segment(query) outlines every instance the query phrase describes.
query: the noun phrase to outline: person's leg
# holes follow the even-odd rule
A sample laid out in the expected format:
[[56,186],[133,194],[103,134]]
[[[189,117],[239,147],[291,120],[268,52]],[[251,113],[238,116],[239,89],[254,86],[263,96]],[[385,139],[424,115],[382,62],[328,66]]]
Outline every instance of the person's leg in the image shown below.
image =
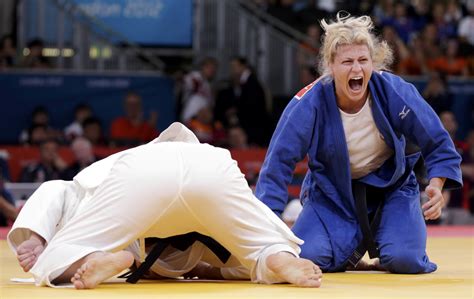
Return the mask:
[[[75,216],[53,237],[33,268],[30,270],[39,285],[52,285],[52,281],[59,277],[64,281],[72,278],[72,271],[65,271],[72,265],[84,257],[94,252],[115,252],[124,248],[131,242],[137,239],[149,229],[161,216],[178,196],[179,191],[180,165],[174,148],[155,145],[142,147],[121,157],[115,164],[107,177],[90,198],[84,199]],[[96,285],[96,282],[84,281],[85,285]],[[76,270],[85,262],[80,262],[74,266]],[[89,270],[84,277],[92,277]]]
[[299,250],[298,245],[302,243],[272,211],[254,196],[243,175],[227,151],[203,145],[183,148],[183,157],[186,175],[182,193],[182,204],[187,209],[198,225],[196,227],[197,231],[213,238],[233,254],[250,272],[251,280],[266,283],[289,282],[301,286],[319,286],[321,275],[319,268],[310,261],[297,258]]
[[64,216],[64,212],[66,205],[76,205],[78,200],[75,192],[74,183],[69,181],[54,180],[43,183],[39,187],[26,202],[21,210],[8,235],[7,241],[12,250],[15,252],[21,243],[29,239],[32,232],[42,237],[46,242],[50,241],[56,232],[59,224]]
[[292,229],[295,234],[305,242],[301,247],[301,251],[300,256],[312,261],[320,267],[323,271],[327,271],[334,267],[333,263],[334,263],[333,255],[329,235],[314,208],[310,202],[306,202]]
[[[17,256],[18,261],[25,272],[29,271],[36,262],[37,258],[43,251],[45,245],[49,242],[60,227],[62,222],[66,222],[80,200],[73,182],[55,180],[44,183],[36,190],[23,207],[7,237],[8,244]],[[72,210],[67,212],[65,210]]]
[[385,201],[382,213],[380,225],[376,235],[376,240],[379,246],[380,252],[380,266],[390,272],[395,273],[413,274],[418,273],[429,273],[435,271],[437,267],[434,263],[430,262],[426,253],[426,225],[424,221],[420,204],[420,200],[418,188],[415,177],[413,175],[406,184],[399,189],[387,195]]

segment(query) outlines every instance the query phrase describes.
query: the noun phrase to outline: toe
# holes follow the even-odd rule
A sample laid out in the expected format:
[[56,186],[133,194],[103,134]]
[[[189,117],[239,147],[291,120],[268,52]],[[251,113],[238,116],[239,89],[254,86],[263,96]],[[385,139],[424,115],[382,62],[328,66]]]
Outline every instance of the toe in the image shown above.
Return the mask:
[[75,280],[73,283],[75,288],[78,289],[84,289],[85,287],[84,283],[80,280]]

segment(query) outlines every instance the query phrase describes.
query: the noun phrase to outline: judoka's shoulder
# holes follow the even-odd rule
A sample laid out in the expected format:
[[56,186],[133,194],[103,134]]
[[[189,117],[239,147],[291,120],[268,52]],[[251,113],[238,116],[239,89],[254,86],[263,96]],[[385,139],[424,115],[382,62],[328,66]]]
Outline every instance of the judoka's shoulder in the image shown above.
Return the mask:
[[322,76],[320,77],[303,88],[296,94],[294,95],[293,100],[304,102],[313,101],[317,100],[319,98],[319,94],[322,90],[322,88],[323,84],[327,84],[328,80],[329,81],[327,76]]
[[383,80],[399,87],[408,86],[412,86],[412,84],[411,83],[406,81],[405,79],[400,76],[395,74],[388,71],[377,71],[379,72],[374,72],[374,76],[380,76]]

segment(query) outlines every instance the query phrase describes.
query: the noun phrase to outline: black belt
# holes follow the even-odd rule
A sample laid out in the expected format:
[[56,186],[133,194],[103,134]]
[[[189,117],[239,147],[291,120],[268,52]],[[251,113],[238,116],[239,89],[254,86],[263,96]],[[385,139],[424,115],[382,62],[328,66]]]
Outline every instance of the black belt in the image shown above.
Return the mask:
[[216,241],[210,237],[194,232],[162,239],[158,238],[152,238],[156,243],[145,259],[145,261],[135,270],[130,271],[118,277],[121,278],[127,278],[126,282],[135,284],[150,268],[160,256],[163,251],[170,245],[179,250],[184,251],[195,243],[193,242],[199,241],[205,245],[225,264],[231,256],[231,253]]
[[369,226],[369,222],[367,204],[367,186],[360,182],[352,181],[353,193],[355,200],[356,215],[363,235],[363,239],[348,260],[349,263],[355,268],[367,250],[371,259],[381,256],[380,255],[379,249],[373,237],[376,232],[380,222],[383,204],[383,197],[380,201],[380,203]]

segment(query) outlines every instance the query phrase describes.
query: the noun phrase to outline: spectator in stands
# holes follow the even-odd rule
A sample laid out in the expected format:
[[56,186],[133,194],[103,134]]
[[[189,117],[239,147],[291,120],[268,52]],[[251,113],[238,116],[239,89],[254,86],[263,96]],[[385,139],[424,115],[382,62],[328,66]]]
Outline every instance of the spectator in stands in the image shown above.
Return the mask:
[[396,73],[398,73],[400,66],[401,61],[410,56],[407,48],[403,40],[399,36],[396,30],[392,25],[385,25],[382,30],[382,37],[389,45],[393,52],[393,60],[392,64],[387,67]]
[[423,46],[425,58],[428,61],[433,60],[437,58],[441,55],[441,51],[439,46],[440,42],[438,35],[438,31],[436,25],[432,23],[428,23],[423,29],[421,36],[422,42],[421,40],[421,45]]
[[31,116],[30,125],[29,129],[22,131],[19,138],[20,143],[27,144],[31,142],[30,137],[30,131],[32,131],[39,126],[43,126],[46,132],[47,138],[55,138],[61,141],[62,137],[61,132],[51,127],[49,121],[50,121],[49,114],[48,110],[43,106],[38,106],[33,109]]
[[223,125],[218,121],[214,121],[213,113],[205,98],[196,94],[191,97],[189,104],[184,112],[184,114],[188,120],[186,124],[191,131],[193,131],[201,143],[208,143],[214,145],[221,146],[224,144],[226,137],[225,131]]
[[77,105],[74,110],[74,121],[70,124],[64,129],[64,134],[66,138],[66,140],[71,141],[75,139],[76,137],[84,135],[83,134],[83,129],[82,125],[85,119],[86,119],[92,116],[92,110],[90,106],[84,103],[80,103],[82,104]]
[[300,65],[312,65],[314,66],[318,65],[318,55],[319,49],[321,45],[320,41],[321,37],[321,30],[319,25],[315,24],[310,24],[306,29],[307,39],[299,45],[303,51],[298,51],[300,57],[298,57]]
[[474,1],[468,1],[467,5],[468,15],[467,15],[460,20],[458,27],[458,36],[463,40],[467,42],[472,46],[474,46]]
[[94,154],[92,145],[90,141],[82,137],[77,137],[72,141],[71,145],[71,149],[75,157],[75,161],[64,170],[61,176],[63,180],[72,180],[75,175],[88,166],[94,162],[98,160]]
[[449,91],[446,80],[446,77],[444,73],[437,72],[435,71],[430,74],[429,80],[425,88],[422,93],[424,98],[430,105],[438,115],[444,111],[448,111],[451,109],[453,100],[452,101],[453,96]]
[[[187,107],[192,96],[197,94],[204,99],[209,107],[213,109],[215,103],[214,98],[213,92],[211,86],[211,82],[215,76],[217,71],[218,64],[216,59],[212,57],[206,57],[201,61],[199,69],[191,72],[184,76],[183,96],[181,105],[182,107],[182,112],[186,111]],[[181,120],[185,123],[190,120],[183,114],[181,114]]]
[[148,121],[144,121],[144,114],[142,106],[142,100],[140,95],[134,92],[128,92],[125,97],[124,104],[125,116],[115,119],[112,123],[110,137],[112,144],[117,145],[122,145],[131,146],[136,145],[150,141],[158,136],[158,131],[155,129],[158,116],[156,111],[151,112]]
[[[444,20],[449,23],[451,23],[458,24],[462,18],[463,16],[463,9],[459,1],[457,0],[448,0],[446,3],[446,8],[444,12]],[[457,28],[455,30],[457,33]]]
[[14,222],[18,215],[18,211],[15,205],[15,201],[12,195],[5,188],[4,184],[3,169],[0,172],[0,226],[6,226]]
[[423,75],[428,73],[428,69],[426,59],[427,56],[425,46],[423,41],[419,34],[414,35],[412,39],[408,45],[408,53],[411,54],[402,58],[398,66],[398,73],[402,75]]
[[429,61],[427,66],[432,70],[434,70],[445,73],[451,76],[469,76],[468,65],[468,61],[463,57],[459,57],[458,52],[459,44],[457,38],[452,38],[448,40],[448,41],[443,55]]
[[447,41],[448,39],[456,36],[457,24],[452,18],[449,19],[445,17],[447,12],[447,7],[444,2],[437,1],[433,3],[432,12],[432,20],[433,24],[437,27],[437,31],[439,40],[443,43]]
[[214,108],[214,115],[215,119],[219,121],[223,124],[226,129],[232,126],[239,126],[239,120],[237,114],[237,106],[235,93],[234,91],[239,88],[240,84],[239,79],[233,76],[226,82],[227,84],[223,86],[218,90],[216,98],[216,104]]
[[23,182],[43,182],[51,180],[60,179],[61,173],[67,166],[66,164],[59,155],[58,150],[59,143],[54,139],[49,139],[41,143],[39,148],[40,154],[40,158],[38,162],[27,166],[24,168],[22,170],[20,181]]
[[390,26],[394,28],[400,38],[404,43],[408,43],[411,36],[415,30],[415,25],[413,20],[407,13],[407,5],[402,2],[396,2],[394,6],[394,13],[393,17],[386,17],[381,23],[382,26]]
[[412,6],[409,8],[411,8],[410,13],[412,16],[414,22],[414,26],[416,31],[419,32],[424,28],[431,18],[430,11],[430,7],[428,1],[429,0],[419,0],[417,1],[411,1]]
[[241,126],[234,126],[229,128],[227,133],[228,137],[228,148],[231,149],[248,149],[249,147],[247,135]]
[[246,59],[241,57],[232,58],[231,65],[232,79],[236,84],[233,91],[233,96],[235,99],[235,108],[239,123],[248,135],[249,143],[263,146],[268,144],[267,128],[268,120],[268,116],[266,108],[266,94],[261,84],[248,64]]
[[46,125],[42,124],[32,124],[28,130],[28,144],[33,146],[37,146],[49,138],[48,128]]
[[44,44],[43,40],[39,39],[32,39],[27,45],[28,51],[21,63],[20,66],[26,68],[30,68],[43,69],[51,67],[50,63],[47,58],[43,54]]
[[392,19],[394,16],[394,1],[392,0],[378,0],[376,4],[374,6],[372,14],[374,19],[374,23],[378,25],[382,24],[385,20]]
[[440,113],[439,117],[444,127],[449,134],[454,143],[455,146],[459,153],[461,154],[467,151],[468,146],[465,141],[458,139],[456,135],[458,130],[458,122],[454,113],[450,111],[444,111]]
[[94,146],[103,146],[107,145],[107,142],[104,136],[101,121],[96,117],[88,117],[90,118],[85,119],[83,123],[82,124],[83,132],[83,136],[81,136],[85,138]]
[[0,70],[1,68],[5,69],[13,67],[16,63],[16,47],[12,36],[10,35],[6,35],[1,38],[0,43]]

